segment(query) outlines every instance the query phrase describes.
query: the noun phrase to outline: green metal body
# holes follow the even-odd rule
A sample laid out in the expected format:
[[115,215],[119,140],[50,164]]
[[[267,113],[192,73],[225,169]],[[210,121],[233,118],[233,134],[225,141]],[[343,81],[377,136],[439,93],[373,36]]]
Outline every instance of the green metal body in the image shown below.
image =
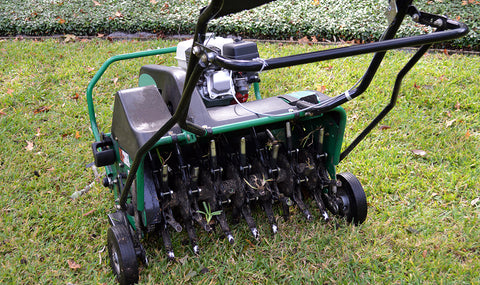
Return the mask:
[[[346,121],[346,113],[342,107],[336,107],[330,111],[316,116],[303,112],[296,114],[287,113],[279,116],[265,117],[220,126],[212,127],[211,135],[215,135],[233,133],[253,127],[270,126],[277,125],[287,121],[296,121],[301,123],[305,129],[314,130],[321,126],[325,129],[325,134],[324,149],[327,154],[325,161],[325,167],[333,180],[336,174],[336,166],[339,162]],[[89,113],[90,122],[94,138],[97,142],[101,139],[100,132],[95,117],[95,112],[93,100],[93,90],[98,81],[111,64],[115,62],[149,56],[173,53],[176,52],[176,47],[172,47],[162,49],[118,55],[110,58],[106,61],[95,75],[88,86],[86,94]],[[125,175],[128,174],[130,167],[119,159],[114,165],[106,167],[107,175],[113,179],[117,178],[117,183],[114,184],[113,190],[116,203],[119,204],[120,188],[119,184],[123,184],[125,180]],[[146,219],[144,193],[144,167],[142,162],[136,173],[135,185],[136,197],[136,208],[138,212],[142,213],[142,222],[146,227],[149,223]],[[194,134],[184,130],[181,133],[176,135],[175,141],[181,144],[193,143],[197,141],[205,141],[210,138],[205,137],[198,137]],[[158,140],[152,149],[158,148],[163,149],[171,148],[174,141],[172,137],[167,135]],[[142,74],[139,79],[139,86],[155,85],[155,80],[146,74]],[[258,100],[262,99],[260,92],[259,84],[255,82],[254,86],[255,98]],[[303,96],[307,95],[308,91],[299,91],[288,95],[299,98]],[[119,145],[113,140],[117,159],[121,157]],[[127,215],[130,224],[135,227],[134,216]],[[280,141],[285,140],[284,134],[280,133],[276,133]],[[133,161],[134,157],[129,157],[130,165]]]

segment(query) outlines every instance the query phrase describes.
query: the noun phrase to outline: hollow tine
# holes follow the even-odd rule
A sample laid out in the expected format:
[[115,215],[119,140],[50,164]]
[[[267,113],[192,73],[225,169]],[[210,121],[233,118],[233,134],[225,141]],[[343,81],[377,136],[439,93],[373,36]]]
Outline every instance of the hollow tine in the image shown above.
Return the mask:
[[240,162],[242,167],[244,167],[246,164],[246,141],[245,137],[242,137],[240,143]]
[[293,147],[292,139],[291,126],[289,121],[287,121],[286,124],[286,137],[287,147],[288,151],[291,151]]
[[168,224],[174,228],[177,232],[181,232],[182,230],[182,226],[173,218],[173,214],[171,209],[168,209],[167,213],[165,213],[165,217],[167,224]]
[[293,198],[295,202],[300,209],[304,214],[307,220],[309,220],[311,219],[311,215],[307,207],[302,200],[300,190],[298,186],[296,186],[293,194]]
[[226,220],[226,216],[224,212],[222,211],[220,214],[215,216],[217,221],[218,221],[222,230],[230,243],[230,244],[234,244],[234,239]]
[[282,215],[284,219],[284,221],[288,221],[290,216],[290,212],[289,208],[290,208],[287,201],[286,201],[288,198],[282,200]]
[[167,227],[165,223],[161,230],[161,237],[162,237],[166,252],[167,252],[167,256],[170,261],[174,260],[175,259],[175,255],[174,253],[172,244],[169,232]]
[[319,208],[324,221],[327,222],[331,219],[330,218],[326,210],[326,208],[324,204],[322,199],[319,194],[318,191],[314,191],[314,198]]
[[283,192],[282,194],[276,182],[273,182],[272,184],[274,191],[275,194],[276,192],[276,200],[280,201],[282,208],[282,216],[284,219],[284,221],[288,221],[290,216],[290,212],[289,208],[293,203],[290,198],[285,196]]
[[256,240],[259,240],[259,235],[257,227],[255,222],[252,216],[251,211],[249,204],[244,204],[241,210],[244,217],[250,230],[251,230],[252,234]]
[[194,254],[198,254],[199,252],[199,248],[197,242],[197,237],[191,220],[187,221],[186,220],[185,227],[190,240]]
[[217,167],[217,156],[216,145],[215,140],[211,140],[210,143],[210,151],[211,165],[212,169],[216,169]]
[[324,135],[325,131],[324,128],[320,128],[318,132],[317,147],[316,145],[317,151],[317,152],[319,155],[323,154],[324,139]]
[[278,157],[279,150],[280,146],[279,144],[275,144],[272,149],[272,160],[274,164],[275,165],[276,165]]
[[278,230],[278,226],[277,226],[273,211],[272,204],[272,202],[268,200],[265,201],[264,200],[262,204],[267,217],[269,223],[270,223],[272,230],[273,234],[276,234]]
[[199,177],[199,171],[200,171],[198,166],[196,166],[192,168],[191,179],[193,184],[197,185]]
[[168,185],[168,165],[166,164],[165,163],[162,167],[162,182],[165,186]]

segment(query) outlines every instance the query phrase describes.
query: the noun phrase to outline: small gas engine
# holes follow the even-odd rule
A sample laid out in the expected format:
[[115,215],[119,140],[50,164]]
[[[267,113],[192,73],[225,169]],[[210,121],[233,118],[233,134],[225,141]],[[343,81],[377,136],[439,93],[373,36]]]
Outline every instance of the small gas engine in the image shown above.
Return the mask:
[[[215,65],[212,65],[205,69],[198,82],[196,87],[204,102],[206,107],[221,106],[238,103],[237,102],[243,103],[248,100],[250,85],[255,82],[261,82],[257,72],[239,72],[226,69]],[[251,60],[259,58],[257,44],[253,42],[245,41],[239,39],[216,37],[209,35],[204,44],[207,48],[212,50],[228,58],[238,60]],[[176,57],[179,67],[187,69],[189,57],[193,41],[192,39],[178,43]]]

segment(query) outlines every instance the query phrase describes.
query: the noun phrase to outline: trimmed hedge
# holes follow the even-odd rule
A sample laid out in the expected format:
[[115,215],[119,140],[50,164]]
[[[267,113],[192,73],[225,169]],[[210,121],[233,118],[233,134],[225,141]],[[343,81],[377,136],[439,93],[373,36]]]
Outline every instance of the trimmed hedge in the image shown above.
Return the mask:
[[[0,4],[0,35],[6,36],[25,35],[40,36],[58,34],[92,35],[103,34],[119,31],[134,33],[139,31],[165,34],[169,35],[193,33],[196,18],[200,8],[207,4],[208,0],[146,0],[136,1],[114,0],[2,0]],[[306,36],[333,41],[345,40],[370,41],[378,39],[387,25],[384,13],[387,5],[387,0],[345,0],[341,1],[335,0],[279,0],[269,4],[215,21],[211,25],[211,30],[221,34],[235,34],[247,37],[280,39],[299,38]],[[418,7],[427,12],[443,14],[466,23],[470,28],[470,35],[448,44],[453,47],[480,50],[480,1],[476,0],[453,1],[441,0],[415,1]],[[407,20],[399,35],[422,34],[422,29],[418,28],[413,21]]]

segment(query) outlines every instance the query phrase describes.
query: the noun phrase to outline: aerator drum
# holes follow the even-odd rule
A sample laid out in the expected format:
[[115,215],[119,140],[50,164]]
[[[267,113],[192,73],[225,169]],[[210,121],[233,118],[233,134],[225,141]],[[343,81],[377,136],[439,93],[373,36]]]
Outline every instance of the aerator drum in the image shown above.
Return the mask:
[[[104,166],[107,172],[102,184],[112,189],[117,211],[108,215],[111,226],[108,231],[108,248],[112,269],[121,284],[130,284],[138,281],[140,262],[147,263],[147,258],[141,242],[147,233],[161,237],[168,259],[175,259],[171,238],[172,232],[187,231],[194,254],[200,253],[196,235],[199,229],[208,232],[215,230],[233,244],[235,239],[230,228],[231,222],[245,221],[255,239],[259,239],[261,234],[252,215],[252,208],[262,208],[273,233],[278,230],[274,208],[278,207],[283,218],[288,221],[292,207],[297,207],[308,221],[316,216],[326,223],[332,215],[345,218],[347,223],[362,224],[367,217],[367,202],[365,193],[359,180],[352,173],[336,173],[336,167],[395,105],[402,79],[433,43],[454,39],[465,35],[468,31],[465,25],[441,16],[421,12],[407,0],[392,0],[389,4],[389,25],[380,42],[357,45],[271,59],[261,59],[256,43],[206,34],[206,27],[210,20],[265,4],[272,0],[214,0],[200,12],[193,39],[179,43],[177,47],[116,56],[108,60],[97,73],[86,90],[91,124],[95,140],[92,146],[96,167]],[[370,65],[357,85],[333,97],[315,91],[305,90],[261,99],[259,84],[261,71],[356,55],[366,53],[375,53]],[[408,46],[421,46],[398,74],[389,103],[342,153],[342,147],[347,115],[341,105],[357,97],[366,90],[388,50]],[[177,66],[148,65],[141,67],[138,87],[116,92],[111,131],[107,133],[100,133],[95,119],[92,91],[96,83],[108,66],[115,61],[176,52]],[[395,34],[406,15],[421,24],[435,28],[435,33],[396,39]],[[249,93],[253,88],[256,100],[248,101]]]

